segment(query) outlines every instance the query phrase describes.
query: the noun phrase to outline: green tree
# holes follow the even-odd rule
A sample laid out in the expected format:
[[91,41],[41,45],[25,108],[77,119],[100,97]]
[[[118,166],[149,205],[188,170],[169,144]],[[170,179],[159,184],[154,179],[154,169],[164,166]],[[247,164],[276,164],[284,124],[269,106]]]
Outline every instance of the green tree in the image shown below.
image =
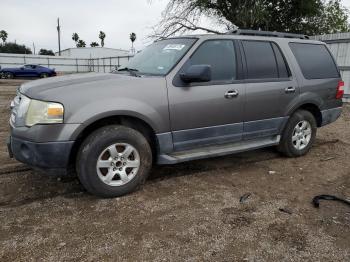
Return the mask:
[[54,56],[55,55],[53,51],[51,50],[44,49],[40,49],[39,54],[39,55],[43,55]]
[[86,45],[85,41],[84,41],[81,39],[80,39],[77,44],[78,49],[79,48],[86,47]]
[[23,54],[32,54],[32,52],[29,48],[24,45],[20,45],[16,43],[12,43],[8,42],[1,45],[0,46],[0,53],[6,53]]
[[99,34],[99,38],[101,41],[101,47],[104,47],[104,39],[106,38],[106,34],[102,31],[100,31]]
[[72,39],[75,43],[77,47],[78,44],[79,38],[79,35],[76,33],[73,33],[72,38]]
[[155,36],[166,37],[171,35],[184,33],[186,31],[204,30],[208,32],[217,33],[223,33],[219,30],[200,27],[200,21],[203,16],[209,17],[218,23],[225,26],[226,30],[235,29],[235,28],[291,32],[311,35],[338,32],[349,31],[348,16],[348,10],[341,4],[340,0],[253,0],[190,0],[170,0],[163,14],[162,20],[156,30]]
[[100,45],[96,42],[91,42],[90,46],[93,47],[97,47]]
[[134,47],[134,43],[136,39],[137,38],[135,33],[132,32],[130,35],[130,39],[132,43],[132,50]]
[[323,33],[331,33],[346,32],[350,31],[350,30],[348,22],[348,10],[342,6],[340,0],[331,0],[325,4],[321,17],[319,17],[318,22],[319,30]]
[[0,33],[0,37],[3,42],[4,43],[5,43],[8,37],[8,33],[4,30],[1,30]]

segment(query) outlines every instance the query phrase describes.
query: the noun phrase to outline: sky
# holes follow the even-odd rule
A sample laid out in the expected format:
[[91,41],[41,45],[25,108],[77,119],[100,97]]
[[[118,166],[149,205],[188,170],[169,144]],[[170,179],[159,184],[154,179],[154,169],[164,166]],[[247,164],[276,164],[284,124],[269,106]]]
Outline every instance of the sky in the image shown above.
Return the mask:
[[[58,0],[54,1],[40,0],[0,0],[0,7],[1,11],[0,20],[0,30],[4,30],[8,32],[9,36],[7,41],[24,44],[32,49],[34,41],[37,53],[40,48],[58,50],[56,25],[58,16],[60,18],[61,30],[61,50],[71,47],[74,47],[75,43],[71,38],[73,33],[77,32],[82,40],[83,39],[88,46],[92,41],[100,42],[98,36],[100,30],[106,32],[105,47],[118,48],[130,50],[131,46],[129,35],[131,32],[135,32],[137,36],[135,47],[138,51],[150,43],[150,39],[146,37],[153,32],[152,27],[160,21],[162,12],[169,0]],[[350,9],[350,0],[342,0],[343,5]]]
[[54,1],[40,0],[0,0],[0,30],[6,30],[9,35],[7,41],[22,43],[32,48],[34,41],[37,51],[42,48],[58,50],[57,37],[57,17],[60,17],[61,31],[61,49],[74,47],[75,43],[72,39],[72,35],[75,31],[88,45],[93,41],[100,43],[98,36],[100,30],[106,32],[105,47],[119,48],[129,50],[131,47],[129,36],[131,32],[135,32],[137,36],[135,43],[136,49],[141,49],[151,41],[146,37],[153,32],[152,27],[160,21],[162,12],[167,4],[168,0],[58,0]]

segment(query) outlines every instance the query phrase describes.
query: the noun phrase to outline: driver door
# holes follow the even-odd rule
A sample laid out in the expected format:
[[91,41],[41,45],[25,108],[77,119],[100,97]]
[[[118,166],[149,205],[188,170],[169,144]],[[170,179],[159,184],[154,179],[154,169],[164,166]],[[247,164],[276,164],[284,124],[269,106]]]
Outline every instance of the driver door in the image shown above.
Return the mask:
[[[241,79],[242,67],[241,67],[239,50],[234,40],[207,40],[199,44],[195,51],[193,52],[177,73],[177,74],[167,81],[169,101],[170,117],[174,147],[175,151],[179,151],[198,148],[205,146],[216,144],[223,144],[242,140],[243,124],[243,110],[245,95],[245,86]],[[179,75],[192,65],[210,65],[212,73],[211,81],[207,82],[186,84],[181,79]]]
[[31,65],[24,65],[24,66],[20,68],[19,73],[18,75],[22,77],[27,77],[32,75],[34,70],[33,70]]

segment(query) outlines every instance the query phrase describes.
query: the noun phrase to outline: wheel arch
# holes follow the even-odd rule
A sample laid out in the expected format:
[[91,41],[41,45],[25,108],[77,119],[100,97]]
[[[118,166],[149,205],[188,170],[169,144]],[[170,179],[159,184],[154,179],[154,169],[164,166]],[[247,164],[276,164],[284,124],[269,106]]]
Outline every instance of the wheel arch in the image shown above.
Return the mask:
[[11,74],[13,78],[17,76],[16,72],[11,71],[7,70],[2,72],[5,76],[7,74]]
[[112,125],[121,125],[129,127],[134,129],[138,131],[145,136],[149,143],[151,147],[154,161],[158,150],[158,142],[154,128],[147,122],[141,118],[129,115],[112,115],[106,116],[91,121],[87,124],[75,134],[75,142],[71,151],[70,156],[70,165],[75,165],[75,162],[77,155],[79,149],[84,140],[93,132],[98,129],[105,126]]
[[317,103],[309,101],[302,104],[300,104],[292,109],[288,115],[290,116],[294,114],[297,110],[305,110],[310,112],[314,116],[317,123],[317,127],[321,127],[323,119],[322,118],[322,114],[319,106]]

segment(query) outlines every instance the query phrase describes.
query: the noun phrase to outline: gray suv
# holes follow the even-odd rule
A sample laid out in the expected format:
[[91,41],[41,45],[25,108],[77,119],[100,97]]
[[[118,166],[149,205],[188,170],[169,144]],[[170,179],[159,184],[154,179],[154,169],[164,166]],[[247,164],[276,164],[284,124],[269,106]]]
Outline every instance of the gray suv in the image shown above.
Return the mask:
[[340,116],[342,109],[343,83],[335,61],[325,44],[300,35],[247,30],[240,30],[222,35],[206,35],[179,37],[157,41],[135,56],[126,67],[107,74],[88,73],[40,80],[23,84],[12,103],[11,134],[8,144],[9,152],[18,160],[51,173],[62,174],[73,168],[84,186],[89,192],[104,197],[120,196],[134,191],[146,180],[153,164],[174,164],[186,161],[230,154],[270,146],[277,146],[278,150],[288,157],[298,157],[307,153],[315,140],[317,128],[333,122]]

